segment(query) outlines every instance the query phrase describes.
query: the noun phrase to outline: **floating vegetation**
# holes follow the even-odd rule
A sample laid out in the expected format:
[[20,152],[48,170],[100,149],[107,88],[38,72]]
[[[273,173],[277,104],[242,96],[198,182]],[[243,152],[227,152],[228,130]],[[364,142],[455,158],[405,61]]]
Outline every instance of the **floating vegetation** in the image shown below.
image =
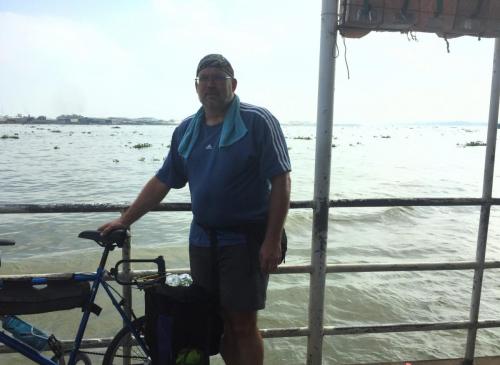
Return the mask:
[[299,137],[295,137],[292,139],[301,140],[311,140],[312,138],[313,137],[301,136],[297,136]]
[[336,148],[337,146],[338,145],[332,144],[332,148]]
[[56,146],[54,146],[55,151],[56,150],[60,149],[60,147]]
[[142,162],[145,161],[145,157],[142,157],[137,160]]
[[140,143],[142,144],[137,144],[131,147],[138,149],[147,148],[149,147],[151,147],[153,146],[149,143]]
[[479,146],[486,146],[486,143],[485,142],[477,141],[470,141],[472,142],[467,142],[464,146],[464,147]]
[[113,126],[112,129],[120,129],[120,127],[118,126]]
[[153,161],[158,162],[156,161],[160,161],[160,159],[156,158],[154,158]]
[[19,138],[18,134],[13,134],[15,135],[2,135],[0,138],[3,139],[19,139]]
[[389,135],[381,135],[383,136],[379,136],[384,139],[388,139],[392,137]]
[[61,133],[61,131],[59,130],[51,130],[52,133]]
[[115,163],[119,163],[119,160],[117,159],[113,159],[114,164]]

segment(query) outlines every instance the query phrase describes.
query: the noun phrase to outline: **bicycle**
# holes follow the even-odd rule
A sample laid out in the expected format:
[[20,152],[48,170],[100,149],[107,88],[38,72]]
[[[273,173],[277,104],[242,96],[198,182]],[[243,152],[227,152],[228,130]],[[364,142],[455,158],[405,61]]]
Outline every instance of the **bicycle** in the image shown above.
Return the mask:
[[[141,259],[120,260],[109,272],[104,268],[110,251],[122,247],[129,233],[124,230],[116,230],[103,237],[99,231],[82,231],[78,237],[95,241],[103,250],[99,265],[95,273],[87,274],[72,274],[71,281],[78,283],[85,283],[88,289],[85,293],[87,298],[82,305],[83,314],[71,349],[64,349],[62,343],[52,335],[47,338],[48,348],[55,354],[50,358],[41,353],[47,350],[38,350],[12,335],[0,329],[0,342],[20,354],[38,364],[45,365],[74,365],[78,364],[91,365],[92,361],[85,351],[80,349],[84,335],[91,313],[99,314],[100,308],[94,303],[99,287],[102,286],[123,320],[125,325],[114,337],[108,346],[103,358],[103,365],[124,364],[124,359],[135,364],[151,364],[148,348],[144,336],[145,317],[138,318],[131,309],[130,320],[125,311],[123,297],[109,284],[105,280],[106,275],[111,275],[120,285],[132,285],[142,289],[150,285],[155,285],[166,276],[164,258],[160,256],[153,260]],[[119,275],[119,266],[128,262],[154,263],[157,267],[157,273],[146,278],[123,281]],[[39,312],[30,308],[24,313],[3,313],[0,307],[0,323],[4,321],[7,315],[18,314],[41,313],[60,309],[52,309]],[[52,278],[33,278],[30,285],[50,285]],[[0,278],[0,299],[2,295],[2,287],[6,287],[10,278]],[[5,240],[0,240],[0,246],[15,245],[15,241]],[[31,335],[41,336],[33,330],[32,326]],[[69,353],[69,359],[66,364],[65,358]]]

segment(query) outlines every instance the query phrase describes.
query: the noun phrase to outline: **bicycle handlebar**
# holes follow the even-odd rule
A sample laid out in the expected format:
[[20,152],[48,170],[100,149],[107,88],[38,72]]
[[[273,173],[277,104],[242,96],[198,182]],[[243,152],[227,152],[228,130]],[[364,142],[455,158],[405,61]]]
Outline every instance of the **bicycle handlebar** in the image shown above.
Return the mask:
[[[0,239],[0,246],[10,246],[15,245],[15,241],[4,239]],[[1,256],[0,258],[0,267],[1,265]]]

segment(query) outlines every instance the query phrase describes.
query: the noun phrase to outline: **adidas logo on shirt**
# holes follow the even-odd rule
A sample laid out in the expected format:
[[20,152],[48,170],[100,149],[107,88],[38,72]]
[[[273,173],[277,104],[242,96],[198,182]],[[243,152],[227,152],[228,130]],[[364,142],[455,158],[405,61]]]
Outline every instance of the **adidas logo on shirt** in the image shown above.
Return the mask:
[[204,148],[207,150],[212,150],[213,148],[211,144],[209,144]]

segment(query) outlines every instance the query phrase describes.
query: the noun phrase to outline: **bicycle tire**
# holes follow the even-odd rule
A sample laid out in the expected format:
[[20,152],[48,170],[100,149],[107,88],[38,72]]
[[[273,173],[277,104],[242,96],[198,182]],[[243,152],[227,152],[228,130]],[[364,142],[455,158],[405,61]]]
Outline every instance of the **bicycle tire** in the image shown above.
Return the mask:
[[[131,344],[131,356],[130,354],[131,365],[141,365],[152,364],[148,354],[143,351],[141,347],[134,343],[133,335],[128,327],[124,327],[117,333],[106,350],[103,361],[103,365],[123,365],[123,357],[129,357],[123,355],[123,347],[128,344]],[[145,317],[141,317],[132,322],[134,327],[140,334],[144,340],[145,321]]]

